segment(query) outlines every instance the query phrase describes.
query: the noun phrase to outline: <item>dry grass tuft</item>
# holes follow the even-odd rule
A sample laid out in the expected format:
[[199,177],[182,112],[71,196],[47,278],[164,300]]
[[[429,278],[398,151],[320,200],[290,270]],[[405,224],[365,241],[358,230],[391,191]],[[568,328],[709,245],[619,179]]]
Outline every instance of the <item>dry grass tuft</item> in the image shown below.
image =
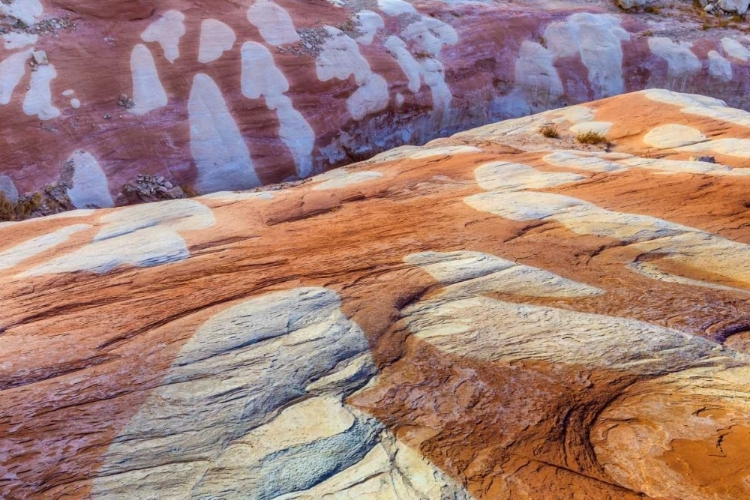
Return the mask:
[[594,145],[598,144],[607,143],[606,137],[594,131],[589,131],[577,135],[576,139],[579,143],[584,144]]
[[560,137],[558,130],[554,124],[545,124],[540,128],[540,132],[544,137],[549,138],[555,138],[555,139]]

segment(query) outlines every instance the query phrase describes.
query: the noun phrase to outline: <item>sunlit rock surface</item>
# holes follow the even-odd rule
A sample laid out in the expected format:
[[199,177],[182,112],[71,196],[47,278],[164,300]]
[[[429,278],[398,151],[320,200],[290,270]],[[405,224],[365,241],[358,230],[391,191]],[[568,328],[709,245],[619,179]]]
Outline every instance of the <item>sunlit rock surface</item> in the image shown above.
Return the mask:
[[[5,142],[0,145],[0,190],[9,198],[47,192],[46,187],[66,179],[73,159],[75,174],[56,196],[69,195],[70,202],[39,209],[32,216],[74,208],[101,208],[133,202],[126,187],[141,175],[161,177],[174,186],[201,193],[241,189],[319,174],[331,168],[362,160],[405,144],[417,144],[489,123],[641,89],[657,87],[718,97],[736,108],[750,109],[750,41],[741,23],[715,21],[689,2],[679,2],[660,13],[622,10],[613,2],[556,1],[318,0],[262,0],[186,2],[178,0],[5,0],[0,6],[0,121]],[[748,148],[743,144],[721,143],[711,146],[721,150]],[[610,121],[602,121],[583,130],[607,131]],[[669,141],[669,132],[655,134],[654,143]],[[97,191],[83,197],[81,189]]]
[[[0,497],[11,499],[64,498],[123,499],[618,499],[741,499],[750,497],[750,172],[744,144],[750,140],[750,114],[701,96],[649,90],[485,126],[417,147],[406,147],[296,183],[123,208],[87,209],[0,226]],[[576,131],[607,122],[606,144],[581,145]],[[552,123],[560,138],[544,138],[539,128]],[[156,30],[169,48],[171,23]],[[385,2],[388,9],[407,9],[401,2]],[[292,36],[278,29],[267,36]]]

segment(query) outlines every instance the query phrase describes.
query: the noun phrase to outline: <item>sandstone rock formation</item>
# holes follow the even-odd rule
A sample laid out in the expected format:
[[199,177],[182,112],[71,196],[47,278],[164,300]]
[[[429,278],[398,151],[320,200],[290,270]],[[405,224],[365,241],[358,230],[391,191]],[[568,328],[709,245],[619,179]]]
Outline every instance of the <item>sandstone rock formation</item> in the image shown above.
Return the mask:
[[[4,140],[0,145],[0,190],[9,198],[39,193],[53,201],[37,208],[37,213],[110,206],[135,198],[126,192],[142,176],[158,177],[186,191],[210,192],[249,187],[309,176],[407,143],[417,144],[479,125],[649,87],[660,87],[711,95],[740,108],[750,109],[750,42],[740,24],[709,24],[688,1],[664,15],[625,13],[609,2],[452,2],[433,0],[258,0],[194,2],[171,0],[8,0],[0,3],[0,118]],[[86,158],[70,183],[64,178],[73,159]]]
[[[501,499],[742,499],[750,492],[750,114],[701,96],[650,90],[485,126],[419,147],[407,146],[297,184],[102,210],[81,210],[0,226],[0,492],[2,498]],[[607,143],[584,146],[575,137],[592,129],[606,135]],[[557,129],[559,138],[546,138],[538,132],[543,125]],[[715,162],[689,160],[699,154]]]

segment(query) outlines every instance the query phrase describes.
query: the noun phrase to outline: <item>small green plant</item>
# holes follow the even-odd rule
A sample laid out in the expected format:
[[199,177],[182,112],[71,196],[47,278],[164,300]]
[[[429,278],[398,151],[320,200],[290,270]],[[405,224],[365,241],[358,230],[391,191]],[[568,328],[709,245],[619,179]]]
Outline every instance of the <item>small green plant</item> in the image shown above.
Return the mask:
[[545,124],[540,128],[540,132],[544,137],[556,139],[560,137],[558,130],[554,124]]
[[597,132],[593,131],[589,131],[587,132],[581,133],[576,136],[576,139],[579,143],[593,145],[605,143],[608,141],[605,136]]

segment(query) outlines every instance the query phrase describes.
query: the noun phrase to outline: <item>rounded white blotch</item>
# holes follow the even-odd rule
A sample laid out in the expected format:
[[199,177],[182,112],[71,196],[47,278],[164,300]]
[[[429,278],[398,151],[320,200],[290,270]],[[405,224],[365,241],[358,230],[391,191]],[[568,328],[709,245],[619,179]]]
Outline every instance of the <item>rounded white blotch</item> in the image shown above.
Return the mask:
[[718,79],[726,82],[731,80],[733,76],[733,72],[732,67],[729,61],[723,57],[717,52],[712,50],[708,52],[709,67],[708,67],[710,75]]
[[517,87],[521,89],[528,100],[539,101],[534,103],[536,108],[545,108],[549,102],[553,102],[564,93],[563,85],[557,70],[554,65],[555,53],[536,42],[526,40],[521,45],[515,65],[515,82]]
[[7,200],[13,203],[17,203],[19,198],[19,194],[16,187],[14,182],[9,176],[5,175],[0,175],[0,193],[4,195]]
[[270,0],[257,0],[249,9],[247,15],[248,21],[257,28],[265,41],[270,44],[276,46],[298,42],[300,38],[294,26],[293,20],[287,11]]
[[0,62],[0,105],[6,105],[10,102],[13,92],[23,77],[25,73],[27,65],[26,63],[34,49],[32,48],[12,55]]
[[347,107],[354,120],[360,120],[368,114],[385,109],[389,103],[388,84],[383,77],[372,72],[369,64],[360,53],[359,47],[355,41],[337,28],[326,26],[325,28],[330,37],[326,39],[321,52],[316,59],[316,69],[319,80],[326,81],[335,78],[343,80],[353,74],[359,88],[347,99]]
[[366,83],[359,87],[347,100],[347,108],[352,117],[356,120],[362,120],[366,115],[380,111],[386,108],[389,102],[388,83],[382,76],[373,73]]
[[359,30],[363,34],[356,39],[358,43],[365,45],[370,45],[372,42],[378,30],[385,26],[383,19],[376,13],[368,10],[364,10],[357,13],[354,18],[357,23]]
[[292,153],[299,177],[306,177],[312,170],[312,152],[315,140],[315,133],[301,113],[294,108],[291,99],[283,94],[290,89],[287,79],[275,64],[272,54],[265,46],[255,42],[246,42],[242,47],[241,53],[242,59],[241,83],[243,95],[251,99],[264,97],[268,109],[276,111],[280,125],[279,136]]
[[220,58],[224,52],[230,50],[233,46],[237,38],[234,30],[223,22],[213,19],[207,19],[202,22],[201,29],[201,34],[198,61],[202,63],[207,63],[212,62]]
[[42,65],[37,67],[36,71],[32,72],[30,88],[23,102],[23,110],[25,114],[31,116],[36,115],[41,120],[48,120],[58,117],[61,113],[59,109],[52,105],[52,94],[50,88],[51,81],[57,77],[57,72],[52,64]]
[[69,89],[62,92],[62,95],[66,97],[69,97],[75,94],[75,92],[73,89]]
[[175,10],[171,10],[164,13],[162,17],[153,23],[145,30],[141,36],[142,40],[148,42],[158,42],[161,46],[168,61],[172,64],[179,56],[179,41],[186,31],[184,24],[185,15],[180,12]]
[[690,50],[692,44],[688,42],[675,43],[671,39],[664,37],[652,37],[647,40],[652,53],[665,60],[668,65],[668,76],[673,77],[695,74],[699,72],[702,66],[700,61],[696,55]]
[[418,14],[417,10],[409,3],[408,3],[403,0],[378,0],[378,8],[389,16],[396,16],[402,14]]
[[631,36],[621,25],[619,17],[606,14],[577,13],[568,17],[565,21],[553,22],[545,30],[544,35],[548,49],[555,53],[556,58],[571,57],[578,56],[589,71],[587,75],[596,99],[619,94],[625,92],[622,68],[623,59],[622,42],[630,40]]
[[732,58],[737,59],[743,62],[747,62],[750,58],[750,51],[746,48],[738,41],[733,38],[727,37],[721,39],[721,44],[723,49],[727,56]]
[[92,155],[87,152],[79,150],[73,153],[67,161],[71,163],[74,170],[72,181],[73,181],[73,187],[67,191],[68,196],[73,204],[77,208],[106,208],[114,206],[114,202],[110,194],[107,177],[98,162]]
[[168,101],[166,92],[160,80],[153,57],[149,49],[144,44],[137,44],[133,49],[131,56],[131,68],[133,84],[133,100],[135,105],[129,112],[138,115],[143,115],[153,110],[167,105]]
[[706,141],[706,136],[699,130],[688,126],[677,124],[668,124],[653,128],[643,137],[643,141],[646,145],[660,149],[673,148],[694,144],[700,142]]
[[194,78],[188,104],[188,112],[190,127],[191,152],[198,172],[195,188],[200,192],[212,192],[236,189],[248,189],[260,185],[247,146],[219,88],[209,76],[204,74],[197,74]]
[[43,5],[40,0],[12,0],[9,2],[0,2],[0,14],[13,17],[22,21],[27,25],[31,26],[35,24],[44,11]]
[[328,180],[314,187],[313,190],[323,190],[338,189],[379,179],[383,177],[382,173],[375,171],[358,171],[360,172],[348,173],[344,173]]
[[76,98],[72,99],[71,99],[70,103],[72,107],[76,109],[80,108],[81,104],[80,100]]

